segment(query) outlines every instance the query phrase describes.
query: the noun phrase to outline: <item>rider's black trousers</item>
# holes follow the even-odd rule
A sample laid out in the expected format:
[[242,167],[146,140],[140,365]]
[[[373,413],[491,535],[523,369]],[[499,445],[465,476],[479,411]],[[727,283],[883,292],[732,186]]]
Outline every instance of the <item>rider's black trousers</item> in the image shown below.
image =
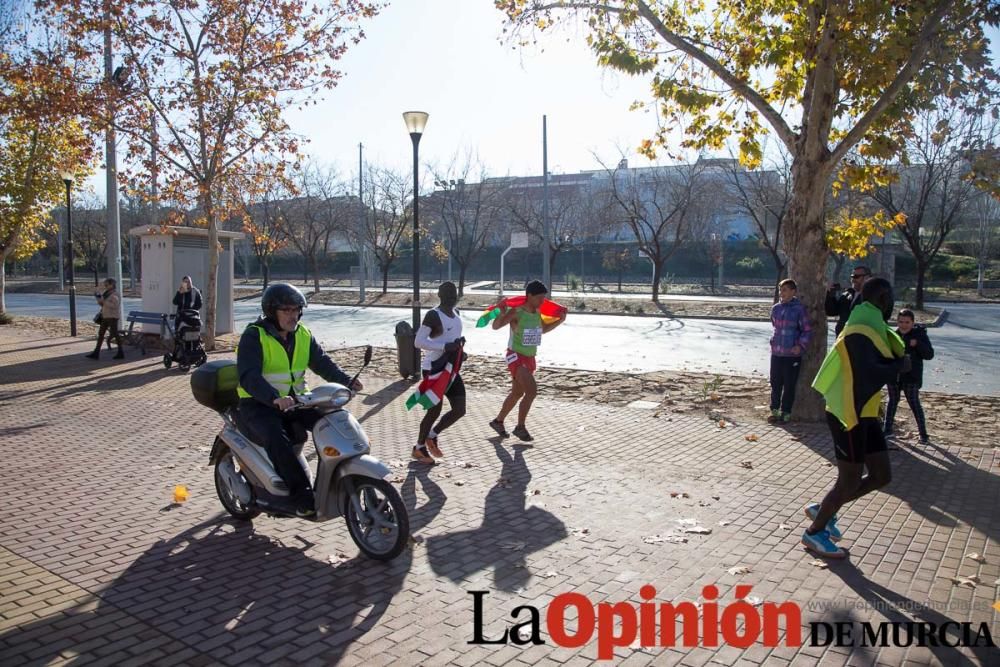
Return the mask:
[[241,399],[238,408],[238,422],[241,430],[256,443],[264,447],[278,474],[285,482],[293,499],[300,501],[310,488],[309,481],[296,455],[296,440],[300,445],[322,414],[314,409],[299,409],[287,412],[281,412],[276,408],[266,406],[253,399]]

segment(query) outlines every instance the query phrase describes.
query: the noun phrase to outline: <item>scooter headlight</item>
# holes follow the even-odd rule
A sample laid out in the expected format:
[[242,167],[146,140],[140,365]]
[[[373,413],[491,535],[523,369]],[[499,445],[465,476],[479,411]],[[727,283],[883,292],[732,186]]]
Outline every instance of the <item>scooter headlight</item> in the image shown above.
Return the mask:
[[336,408],[340,408],[346,405],[353,397],[353,393],[347,388],[343,388],[335,391],[330,398],[330,404]]

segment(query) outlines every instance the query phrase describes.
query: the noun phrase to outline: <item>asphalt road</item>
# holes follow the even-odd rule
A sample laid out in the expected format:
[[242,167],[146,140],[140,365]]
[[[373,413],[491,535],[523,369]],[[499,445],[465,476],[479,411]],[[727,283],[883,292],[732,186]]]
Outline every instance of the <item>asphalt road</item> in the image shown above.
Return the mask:
[[[768,342],[772,326],[765,322],[572,314],[565,324],[545,337],[539,352],[539,363],[548,366],[615,371],[685,370],[743,374],[766,374],[769,362]],[[951,316],[946,324],[929,332],[937,356],[925,365],[925,390],[1000,396],[1000,304],[939,304],[947,308]],[[327,348],[365,344],[394,346],[394,325],[401,320],[410,321],[411,311],[405,308],[367,308],[315,305],[308,307],[305,321]],[[68,305],[65,296],[14,294],[5,297],[10,312],[68,318]],[[463,312],[469,350],[476,354],[502,356],[507,343],[506,332],[473,328],[480,312]],[[235,315],[238,330],[256,318],[259,306],[256,301],[236,302]],[[79,317],[90,317],[97,306],[81,298],[78,303]],[[139,299],[125,299],[125,310],[141,308]]]

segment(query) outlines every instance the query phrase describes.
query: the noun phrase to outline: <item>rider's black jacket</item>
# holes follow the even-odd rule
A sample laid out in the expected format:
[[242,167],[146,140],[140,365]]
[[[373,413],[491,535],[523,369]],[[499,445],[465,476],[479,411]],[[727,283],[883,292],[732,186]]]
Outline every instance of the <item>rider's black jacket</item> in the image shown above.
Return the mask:
[[[266,333],[276,339],[287,352],[290,364],[292,359],[295,345],[295,335],[291,332],[285,340],[281,339],[275,326],[271,321],[262,318],[247,327],[241,337],[237,352],[237,367],[240,385],[258,402],[273,408],[273,401],[279,397],[278,393],[263,376],[263,352],[256,326],[262,326]],[[322,349],[316,339],[311,337],[308,368],[327,381],[347,385],[351,379]]]

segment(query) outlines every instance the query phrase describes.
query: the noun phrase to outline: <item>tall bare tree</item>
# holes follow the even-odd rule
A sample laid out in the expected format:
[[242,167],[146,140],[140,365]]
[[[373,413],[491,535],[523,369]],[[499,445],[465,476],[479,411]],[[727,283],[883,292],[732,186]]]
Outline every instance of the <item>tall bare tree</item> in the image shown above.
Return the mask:
[[663,264],[671,257],[690,235],[692,224],[699,213],[697,195],[698,180],[702,170],[699,165],[658,166],[632,169],[620,162],[614,169],[605,168],[608,176],[607,194],[618,206],[621,219],[631,232],[640,250],[653,264],[652,300],[658,303]]
[[447,252],[459,268],[458,295],[463,296],[467,272],[476,258],[481,254],[492,237],[497,222],[501,215],[504,190],[503,186],[488,179],[487,170],[479,159],[467,153],[461,160],[456,154],[447,168],[433,170],[436,189],[429,198],[428,209],[440,223],[440,230],[447,241]]
[[346,187],[332,167],[325,167],[310,163],[293,172],[292,177],[299,196],[287,202],[283,206],[287,221],[287,235],[290,242],[302,255],[304,260],[303,266],[304,280],[312,273],[315,292],[320,290],[319,261],[325,257],[331,236],[344,226],[345,221],[337,202],[345,197]]
[[923,308],[925,299],[925,285],[927,270],[949,236],[959,224],[978,191],[971,180],[970,151],[978,149],[981,117],[964,111],[960,106],[942,98],[937,108],[920,113],[913,125],[913,131],[907,135],[900,163],[881,165],[890,183],[871,189],[871,197],[891,216],[904,214],[907,221],[896,229],[914,257],[917,273],[915,301],[916,308]]
[[765,162],[760,169],[746,170],[735,159],[727,170],[730,185],[729,190],[736,206],[752,220],[755,230],[755,236],[761,247],[765,248],[771,257],[775,274],[774,301],[778,298],[777,284],[787,275],[787,260],[782,245],[782,230],[789,208],[792,193],[790,167],[792,162],[786,150],[779,146],[778,155]]
[[362,231],[364,244],[372,253],[382,275],[382,293],[386,295],[388,288],[388,275],[392,266],[402,255],[401,241],[412,239],[412,209],[411,205],[412,189],[411,177],[388,168],[369,166],[366,181],[367,187],[364,193],[365,210],[365,220]]
[[[582,211],[588,195],[591,179],[589,174],[550,175],[548,187],[548,220],[550,237],[548,247],[550,266],[554,266],[556,259],[560,253],[574,246],[584,234]],[[544,243],[543,213],[545,208],[542,177],[514,178],[495,179],[492,183],[503,189],[503,205],[512,229],[528,233],[538,247],[542,247]]]

